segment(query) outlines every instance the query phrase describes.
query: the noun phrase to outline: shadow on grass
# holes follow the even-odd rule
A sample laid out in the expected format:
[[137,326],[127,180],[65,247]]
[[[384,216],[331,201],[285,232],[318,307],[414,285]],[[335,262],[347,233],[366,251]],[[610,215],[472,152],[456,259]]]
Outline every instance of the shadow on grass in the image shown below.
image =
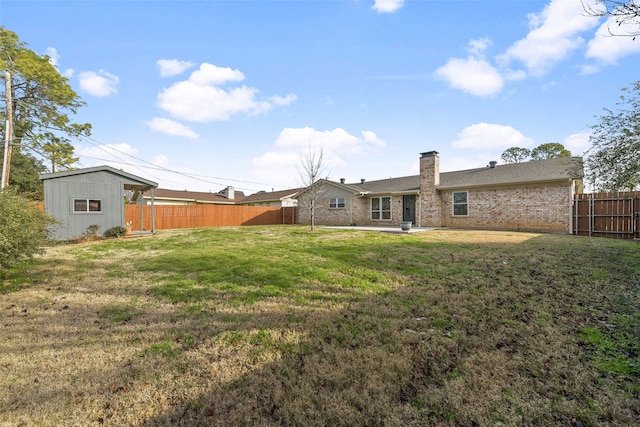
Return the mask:
[[[310,257],[321,257],[334,268],[337,261],[346,275],[360,269],[377,271],[376,279],[393,277],[397,285],[386,292],[335,301],[343,309],[296,313],[302,321],[292,324],[276,312],[258,314],[243,331],[275,329],[276,339],[254,342],[251,334],[237,333],[229,346],[244,346],[249,366],[231,375],[212,369],[212,389],[148,421],[144,425],[454,425],[566,425],[574,423],[613,425],[638,421],[637,374],[624,380],[636,385],[625,390],[601,381],[601,373],[591,368],[577,335],[578,327],[592,318],[603,293],[611,295],[623,291],[624,282],[603,291],[599,276],[612,279],[621,275],[620,267],[611,264],[611,248],[591,247],[589,254],[580,254],[587,266],[570,264],[586,242],[571,242],[558,252],[556,236],[533,237],[524,251],[519,243],[465,243],[454,246],[415,239],[354,245],[348,242],[306,249]],[[277,339],[277,333],[286,335],[287,331],[298,331],[302,338],[294,345]],[[234,357],[234,351],[220,350],[218,357]],[[242,322],[233,326],[242,330]]]
[[[64,366],[82,387],[74,398],[91,408],[82,420],[111,425],[312,425],[361,426],[388,425],[568,425],[579,422],[597,425],[631,425],[640,420],[637,374],[614,379],[593,368],[588,349],[580,340],[579,329],[618,309],[620,315],[639,308],[631,301],[624,309],[615,303],[621,295],[638,295],[631,281],[636,273],[614,260],[640,260],[628,247],[554,235],[487,243],[487,239],[446,243],[447,236],[379,236],[363,232],[362,238],[323,232],[286,251],[275,245],[233,254],[161,254],[134,265],[157,281],[147,288],[131,288],[128,295],[96,295],[83,301],[82,311],[57,310],[48,320],[52,333],[59,333],[59,357],[69,361]],[[12,403],[14,408],[26,402],[59,401],[59,396],[69,392],[74,382],[62,375],[58,385],[23,387],[27,394]],[[41,354],[47,344],[38,344],[32,325],[25,321],[18,333],[35,339],[11,350],[21,354]],[[73,372],[73,352],[89,346],[88,360]],[[128,304],[132,295],[143,300],[127,311],[114,303]],[[78,339],[67,332],[78,324]],[[250,249],[252,235],[243,242]],[[70,403],[69,410],[82,403]]]

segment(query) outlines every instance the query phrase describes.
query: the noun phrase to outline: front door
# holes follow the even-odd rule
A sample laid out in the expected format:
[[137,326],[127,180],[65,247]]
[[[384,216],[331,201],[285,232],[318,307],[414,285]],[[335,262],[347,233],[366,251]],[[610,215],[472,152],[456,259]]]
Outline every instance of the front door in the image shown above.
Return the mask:
[[411,221],[415,226],[415,215],[416,199],[415,195],[404,195],[403,198],[403,221]]

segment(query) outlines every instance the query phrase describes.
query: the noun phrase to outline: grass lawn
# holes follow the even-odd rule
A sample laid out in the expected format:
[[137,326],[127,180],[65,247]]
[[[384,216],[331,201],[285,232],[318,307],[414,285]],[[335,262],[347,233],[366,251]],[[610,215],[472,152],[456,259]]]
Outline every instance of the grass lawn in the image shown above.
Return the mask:
[[640,246],[637,242],[532,233],[442,230],[404,235],[366,231],[322,229],[312,233],[304,226],[272,226],[161,231],[154,238],[114,240],[54,247],[34,262],[3,274],[0,283],[0,426],[174,426],[178,425],[269,426],[640,426]]

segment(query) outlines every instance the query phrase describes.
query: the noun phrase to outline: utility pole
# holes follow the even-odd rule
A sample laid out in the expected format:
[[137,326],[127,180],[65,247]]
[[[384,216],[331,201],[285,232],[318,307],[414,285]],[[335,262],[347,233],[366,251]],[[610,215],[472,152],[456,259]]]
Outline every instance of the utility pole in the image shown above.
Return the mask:
[[5,74],[5,86],[6,108],[5,139],[3,162],[2,175],[0,185],[0,190],[3,190],[8,184],[9,180],[11,156],[13,133],[13,128],[12,97],[12,91],[11,74],[7,71]]

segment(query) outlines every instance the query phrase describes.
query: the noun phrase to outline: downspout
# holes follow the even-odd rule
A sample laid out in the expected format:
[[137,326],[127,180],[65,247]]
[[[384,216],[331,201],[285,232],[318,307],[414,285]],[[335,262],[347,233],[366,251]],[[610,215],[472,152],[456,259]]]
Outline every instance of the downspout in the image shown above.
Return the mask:
[[421,193],[422,192],[418,191],[418,227],[422,227],[422,200]]
[[574,188],[575,184],[573,180],[570,180],[570,186],[569,193],[570,191],[569,210],[569,234],[573,236],[573,207],[575,195],[574,194]]
[[142,191],[138,193],[138,197],[136,199],[136,204],[138,204],[140,208],[139,210],[140,214],[139,216],[140,224],[140,229],[141,231],[145,229],[144,226],[144,208],[145,204],[144,195],[144,191],[143,193]]

